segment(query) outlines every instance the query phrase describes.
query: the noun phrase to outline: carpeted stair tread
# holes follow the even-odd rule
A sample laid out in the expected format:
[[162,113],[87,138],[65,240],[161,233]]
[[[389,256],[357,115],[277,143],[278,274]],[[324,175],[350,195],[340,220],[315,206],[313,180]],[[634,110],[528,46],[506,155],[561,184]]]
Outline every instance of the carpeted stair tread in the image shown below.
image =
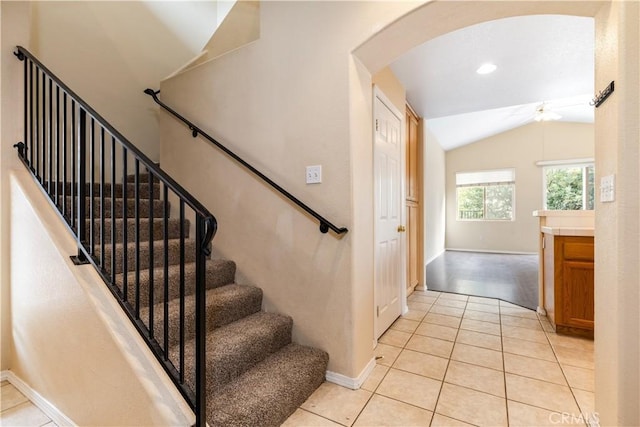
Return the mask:
[[[261,311],[219,328],[209,331],[206,338],[206,350],[207,394],[212,393],[239,376],[256,364],[291,342],[292,319],[290,317]],[[185,372],[192,372],[196,369],[191,365],[194,359],[191,353],[194,347],[192,343],[186,343]],[[170,354],[173,361],[178,359],[178,346],[171,348]],[[189,383],[194,379],[188,379]]]
[[[122,273],[124,268],[123,261],[124,256],[123,243],[105,244],[105,255],[104,268],[106,272],[111,273],[111,254],[114,247],[116,252],[115,261],[115,274]],[[168,253],[168,265],[174,265],[179,264],[180,260],[180,239],[167,239]],[[153,267],[159,267],[164,266],[164,240],[155,240],[152,245],[153,249]],[[148,241],[140,243],[139,247],[140,253],[140,269],[148,269],[150,262],[150,245]],[[136,264],[136,246],[135,242],[131,242],[126,245],[127,249],[126,257],[127,261],[127,270],[131,271],[135,270]],[[191,239],[184,239],[184,248],[185,262],[190,263],[195,262],[195,240]],[[97,259],[101,260],[101,245],[97,244],[95,250]]]
[[[207,260],[206,265],[206,284],[207,290],[234,283],[235,271],[236,267],[233,261],[221,259]],[[168,269],[169,295],[169,299],[178,298],[180,289],[180,265],[172,265]],[[153,269],[155,286],[154,291],[154,303],[161,303],[164,299],[164,267],[158,267]],[[187,295],[194,293],[195,288],[196,266],[194,262],[190,263],[186,263],[184,267],[184,275],[185,291]],[[145,296],[140,303],[142,307],[147,306],[149,302],[147,297],[149,292],[149,270],[145,269],[140,272],[139,282],[140,286],[140,296]],[[136,275],[135,271],[130,271],[127,275],[127,292],[129,301],[135,301],[135,293]],[[116,284],[119,289],[123,290],[123,281],[124,273],[120,273],[116,275]]]
[[217,392],[208,393],[208,401],[207,422],[212,427],[259,427],[280,426],[324,381],[328,362],[328,355],[325,351],[290,343],[252,368]]
[[[141,183],[148,183],[149,181],[149,173],[147,172],[142,172],[138,174],[138,182]],[[127,175],[127,182],[135,183],[135,174],[129,174],[131,175]],[[159,183],[159,179],[154,175],[153,178],[153,182],[155,183]]]
[[[72,186],[72,184],[59,182],[58,183],[52,182],[51,192],[55,193],[56,185],[58,190],[58,197],[62,197],[64,192],[66,197],[72,195],[72,188],[77,193],[77,184]],[[150,190],[148,182],[139,182],[138,187],[138,192],[141,199],[148,199]],[[126,193],[128,198],[132,198],[135,197],[135,182],[127,182],[126,185],[127,190]],[[117,183],[114,188],[116,198],[122,198],[124,193],[124,187],[122,183]],[[160,199],[160,182],[153,183],[153,199]],[[111,183],[104,183],[104,194],[105,198],[111,196]],[[94,183],[93,186],[94,197],[99,197],[101,189],[101,183]],[[91,186],[90,182],[85,184],[85,189],[87,197],[90,197]],[[48,183],[44,183],[45,188],[48,188]]]
[[[153,217],[163,217],[164,213],[164,202],[161,200],[153,200],[153,203],[149,203],[149,199],[141,199],[139,202],[139,217],[151,217],[151,205],[153,208]],[[93,211],[94,219],[97,223],[100,219],[101,213],[101,197],[93,197]],[[115,198],[114,213],[116,218],[121,218],[125,215],[123,213],[124,199],[120,198]],[[135,200],[128,198],[126,201],[127,210],[126,211],[128,218],[135,218]],[[112,205],[110,196],[104,198],[104,218],[111,218],[111,207]],[[67,208],[66,216],[70,216],[73,200],[71,196],[67,196],[66,204]],[[91,212],[91,200],[88,196],[85,200],[85,207],[88,218]],[[168,208],[171,203],[168,203]],[[74,205],[74,210],[76,209]]]
[[[168,237],[172,239],[180,237],[180,220],[176,218],[168,218]],[[139,241],[149,241],[149,226],[150,218],[139,218]],[[164,218],[153,218],[153,240],[163,239],[164,235]],[[127,218],[127,242],[135,242],[136,236],[136,223],[135,218]],[[116,232],[116,242],[122,243],[123,239],[123,228],[124,218],[115,218]],[[104,239],[107,244],[111,242],[111,232],[112,218],[105,218],[104,223]],[[101,233],[101,221],[97,217],[94,222],[93,233],[95,241],[100,241]],[[189,221],[184,219],[184,228],[185,238],[189,238]],[[91,220],[87,218],[86,223],[87,228],[91,227]]]
[[[253,286],[230,284],[208,290],[206,294],[206,314],[207,330],[221,327],[251,315],[260,311],[262,302],[262,290]],[[179,345],[180,335],[179,329],[180,311],[180,301],[178,297],[168,302],[169,320],[169,346]],[[184,302],[185,308],[185,340],[189,341],[195,337],[195,297],[192,293],[186,297]],[[156,320],[154,324],[154,334],[158,337],[162,337],[164,333],[164,306],[162,302],[154,306],[154,315]],[[147,307],[141,310],[141,319],[148,319],[149,308]]]

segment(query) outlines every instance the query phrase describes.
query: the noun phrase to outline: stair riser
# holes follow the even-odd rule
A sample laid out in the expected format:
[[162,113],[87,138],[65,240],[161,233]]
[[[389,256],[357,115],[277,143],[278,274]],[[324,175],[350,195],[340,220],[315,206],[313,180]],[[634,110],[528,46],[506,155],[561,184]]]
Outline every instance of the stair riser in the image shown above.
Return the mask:
[[[206,319],[207,331],[210,331],[260,311],[262,303],[262,291],[258,291],[250,293],[245,293],[233,300],[221,301],[207,294]],[[191,341],[195,336],[195,297],[191,295],[185,298],[185,318],[184,322],[185,341]],[[169,328],[168,335],[170,348],[180,343],[180,311],[176,309],[169,312]],[[154,323],[154,334],[158,337],[164,337],[164,309],[162,304],[154,305],[154,315],[157,320]],[[141,311],[141,318],[146,322],[149,312],[148,307]]]
[[[165,265],[164,246],[164,241],[160,240],[153,242],[153,262],[150,264],[150,252],[148,243],[140,243],[140,262],[139,269],[147,269],[151,264],[155,267],[162,267]],[[180,263],[180,249],[179,240],[170,240],[168,243],[168,260],[167,265],[175,265]],[[195,261],[195,240],[185,240],[185,262],[190,263]],[[123,255],[122,244],[116,244],[115,267],[115,274],[123,273]],[[127,271],[135,271],[136,267],[135,260],[135,244],[129,243],[127,251]],[[112,245],[105,245],[105,257],[104,268],[107,273],[111,273],[111,261]],[[101,259],[100,254],[101,249],[99,245],[96,248],[96,255],[99,260]]]
[[[226,285],[234,282],[235,272],[235,263],[230,261],[210,260],[207,264],[205,280],[207,289],[211,289]],[[164,301],[164,268],[154,269],[154,305]],[[169,299],[179,298],[180,288],[180,271],[179,266],[172,266],[169,270]],[[141,297],[140,306],[146,308],[149,304],[149,269],[140,271],[139,286],[139,293]],[[195,268],[195,264],[186,264],[184,271],[185,295],[190,295],[194,293],[196,280]],[[135,301],[136,287],[136,272],[129,272],[127,275],[127,292],[129,301]],[[123,291],[123,274],[116,275],[116,284]]]
[[[139,218],[150,217],[150,204],[148,199],[139,200]],[[153,217],[160,218],[164,216],[164,202],[159,200],[153,200]],[[101,202],[100,198],[93,198],[93,212],[95,221],[99,223],[101,212]],[[115,218],[123,218],[123,211],[124,199],[116,199],[115,208]],[[135,201],[127,198],[127,218],[135,218]],[[104,198],[104,218],[111,218],[111,198]],[[67,210],[66,215],[70,217],[72,198],[67,197]],[[88,217],[90,213],[90,200],[88,197],[85,202],[85,207]]]
[[[66,197],[72,195],[72,187],[77,193],[77,184],[72,186],[71,182],[67,183],[58,182],[60,183],[52,183],[51,192],[55,194],[56,186],[57,184],[58,194],[59,198],[63,196],[63,189]],[[150,190],[148,182],[139,182],[138,187],[138,192],[141,199],[148,199]],[[127,197],[131,198],[135,197],[135,182],[129,182],[126,184],[127,192]],[[116,198],[122,198],[124,193],[124,186],[121,184],[115,184],[115,194]],[[154,183],[153,188],[153,199],[160,199],[160,183]],[[101,189],[101,185],[98,183],[93,183],[93,197],[99,197]],[[111,183],[104,183],[104,197],[111,197]],[[86,194],[90,197],[91,183],[86,183],[85,188]],[[44,187],[48,190],[48,183],[44,182]]]
[[[180,223],[178,219],[169,218],[168,225],[168,239],[180,238]],[[141,218],[139,222],[139,238],[141,242],[148,241],[150,235],[148,218]],[[153,225],[153,240],[159,240],[164,238],[164,223],[163,219],[155,219]],[[136,225],[134,219],[127,219],[127,241],[131,243],[136,241]],[[123,232],[122,227],[124,219],[116,218],[116,243],[123,243]],[[111,231],[112,219],[105,219],[104,230],[105,243],[111,243]],[[100,222],[99,219],[94,223],[93,235],[96,242],[100,242],[101,234]],[[190,224],[188,220],[184,220],[184,228],[185,238],[189,238],[189,228]],[[87,229],[91,226],[91,221],[87,219],[86,224]]]

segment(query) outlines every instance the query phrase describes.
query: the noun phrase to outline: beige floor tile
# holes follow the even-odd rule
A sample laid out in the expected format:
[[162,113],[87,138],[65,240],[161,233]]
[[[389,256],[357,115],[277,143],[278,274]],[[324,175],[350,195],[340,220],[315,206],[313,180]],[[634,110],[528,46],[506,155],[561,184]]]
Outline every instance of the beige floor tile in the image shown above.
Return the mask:
[[429,296],[439,297],[442,293],[438,291],[435,291],[427,290],[422,292],[424,295]]
[[578,403],[580,410],[583,414],[593,414],[595,411],[595,397],[593,392],[583,390],[575,389],[571,389]]
[[486,348],[493,350],[500,351],[502,350],[501,337],[494,335],[477,332],[469,330],[461,329],[457,335],[456,342],[469,345]]
[[503,366],[502,353],[498,351],[467,345],[466,344],[456,343],[450,359],[486,367],[499,370],[503,370]]
[[302,404],[300,408],[347,426],[352,425],[356,418],[373,393],[361,389],[357,390],[351,390],[331,383],[325,382]]
[[19,405],[23,403],[28,401],[28,398],[26,397],[17,389],[11,384],[7,382],[0,387],[0,410],[4,411],[5,410]]
[[515,338],[541,343],[548,343],[546,334],[542,330],[538,331],[530,329],[513,326],[503,325],[502,328],[502,336],[505,337]]
[[468,302],[466,308],[467,310],[471,310],[498,314],[499,312],[499,307],[495,305],[491,305]]
[[503,300],[500,300],[499,303],[500,307],[503,308],[508,308],[525,310],[523,307]]
[[560,412],[577,413],[578,409],[569,387],[507,373],[506,376],[507,399],[534,406]]
[[457,328],[448,327],[431,323],[423,323],[416,329],[415,334],[437,338],[446,340],[450,341],[454,341],[458,332]]
[[583,350],[556,345],[554,348],[555,353],[558,360],[562,366],[573,366],[590,369],[595,369],[594,358],[594,352],[589,350]]
[[499,304],[499,300],[492,298],[474,296],[470,296],[467,302],[474,303],[490,305],[498,306]]
[[536,358],[549,361],[556,361],[556,358],[551,347],[548,343],[538,343],[515,338],[503,337],[502,341],[504,352],[509,353]]
[[432,422],[430,427],[473,427],[473,425],[439,414],[434,414]]
[[389,329],[377,340],[381,343],[398,347],[403,347],[410,338],[411,337],[411,333],[404,332],[393,329]]
[[567,383],[558,363],[509,353],[504,353],[504,364],[506,372],[557,384],[566,386]]
[[443,379],[445,374],[448,362],[448,359],[443,358],[410,350],[403,350],[396,360],[392,367],[398,369],[421,375],[439,380]]
[[[444,305],[439,305],[435,304],[437,305],[433,305],[429,312],[429,313],[440,314],[450,316],[457,317],[459,318],[463,316],[464,310],[463,308],[457,308]],[[453,302],[457,302],[454,299]]]
[[477,332],[491,334],[499,336],[501,335],[501,326],[498,324],[486,322],[466,318],[461,321],[460,328],[462,329],[471,330]]
[[501,305],[500,312],[503,315],[507,315],[515,317],[526,318],[534,320],[539,319],[535,311],[519,307],[518,308],[502,307]]
[[408,349],[446,358],[450,357],[454,344],[453,342],[436,338],[418,335],[413,335],[407,344],[405,348]]
[[469,295],[450,293],[442,292],[440,295],[440,299],[450,299],[462,301],[467,301],[469,297],[467,296]]
[[307,411],[302,409],[297,409],[282,425],[282,427],[322,427],[326,426],[333,427],[338,427],[341,425],[332,421]]
[[586,338],[576,337],[563,335],[559,335],[554,333],[549,333],[548,338],[554,348],[558,346],[569,348],[576,350],[588,351],[593,352],[594,348],[594,341]]
[[456,308],[463,309],[466,307],[467,303],[466,301],[462,300],[446,298],[440,298],[436,301],[435,305],[442,306],[446,306]]
[[431,304],[424,303],[411,301],[408,301],[407,306],[408,304],[408,308],[412,310],[427,311],[431,308]]
[[402,318],[405,318],[411,320],[422,321],[427,312],[426,310],[419,310],[409,309],[406,313],[402,315]]
[[3,411],[0,415],[0,425],[5,426],[41,426],[51,421],[50,418],[34,405],[28,401]]
[[558,412],[540,408],[513,401],[508,401],[509,423],[509,427],[529,427],[533,426],[540,427],[556,427],[559,425],[585,425],[580,422],[579,414],[574,414],[577,416],[572,419],[569,415]]
[[547,317],[541,317],[540,320],[542,326],[544,331],[546,332],[555,333],[555,332],[552,325],[551,324],[546,318]]
[[395,361],[398,356],[402,350],[401,348],[388,345],[379,342],[374,351],[376,358],[376,363],[380,365],[387,366],[391,366]]
[[465,363],[452,360],[449,364],[445,378],[445,382],[469,388],[491,394],[500,397],[505,397],[505,393],[504,372],[475,365]]
[[384,377],[390,368],[387,366],[377,364],[371,372],[365,381],[362,385],[361,388],[368,391],[373,391],[377,388]]
[[515,326],[542,331],[543,330],[539,320],[535,319],[531,319],[506,315],[502,314],[501,317],[501,321],[502,325]]
[[359,416],[354,426],[370,427],[381,426],[415,427],[427,427],[431,424],[432,412],[379,395],[374,395]]
[[391,326],[392,329],[402,331],[402,332],[413,333],[418,326],[419,326],[420,322],[408,319],[398,318]]
[[467,309],[462,317],[465,318],[481,321],[495,323],[500,324],[500,315],[496,313],[481,312]]
[[456,328],[460,325],[460,318],[451,316],[444,315],[433,313],[428,313],[423,320],[423,322],[437,324],[443,326],[451,327]]
[[388,373],[378,388],[376,393],[391,398],[425,409],[433,411],[437,402],[442,382],[434,379],[392,368]]
[[415,292],[407,298],[408,303],[409,302],[416,302],[428,304],[433,304],[437,299],[437,297],[428,296],[424,295],[416,294]]
[[594,370],[570,366],[563,366],[563,370],[568,382],[569,386],[573,389],[578,389],[587,391],[594,392]]
[[507,426],[507,421],[506,404],[505,399],[474,390],[445,383],[443,386],[440,397],[437,403],[436,412],[440,414],[479,426]]

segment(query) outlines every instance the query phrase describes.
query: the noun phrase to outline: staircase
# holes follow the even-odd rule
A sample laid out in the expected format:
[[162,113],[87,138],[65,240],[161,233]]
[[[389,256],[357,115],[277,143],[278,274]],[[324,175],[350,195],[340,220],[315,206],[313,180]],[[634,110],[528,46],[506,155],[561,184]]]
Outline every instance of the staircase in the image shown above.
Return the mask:
[[[210,426],[277,426],[286,420],[324,380],[329,355],[320,350],[292,343],[291,337],[293,321],[287,316],[262,311],[262,290],[256,287],[234,283],[236,264],[229,260],[217,259],[206,262],[206,335],[207,421]],[[153,200],[146,198],[140,199],[140,211],[146,216],[140,218],[140,264],[139,295],[153,295],[152,305],[147,298],[140,298],[140,319],[148,319],[151,310],[154,314],[153,328],[156,339],[162,340],[165,318],[169,320],[169,358],[176,366],[180,357],[180,335],[178,326],[180,314],[180,220],[168,218],[168,300],[166,317],[164,298],[165,273],[163,248],[164,230],[162,218],[150,218],[148,206],[154,204],[153,215],[163,215],[160,182],[153,182]],[[127,185],[119,184],[115,186],[116,199],[115,218],[111,218],[109,199],[105,199],[104,235],[105,239],[105,272],[111,271],[111,260],[115,259],[115,284],[122,290],[126,275],[128,300],[135,300],[135,226],[134,219],[127,219],[127,261],[128,271],[124,271],[123,194],[127,186],[127,197],[132,197],[134,176],[130,176]],[[194,240],[188,238],[184,241],[186,262],[183,268],[185,291],[185,373],[194,372],[195,327],[194,290],[195,264],[192,259]],[[142,195],[150,195],[148,174],[141,174],[139,179]],[[94,227],[93,232],[97,258],[101,258],[100,227]],[[153,286],[150,280],[149,261],[149,246],[154,246],[153,261]],[[116,252],[112,258],[111,229],[115,226]],[[94,197],[94,216],[99,217],[101,208],[99,199]],[[133,200],[127,199],[128,215],[133,216]],[[193,375],[186,375],[186,383],[194,390]],[[153,237],[149,239],[149,221],[155,221]],[[185,230],[189,229],[189,221],[185,220]],[[88,198],[86,205],[88,211],[91,203]]]
[[[217,227],[214,217],[205,207],[128,141],[24,48],[18,47],[15,55],[24,62],[25,116],[24,141],[16,144],[19,157],[50,198],[78,242],[78,261],[87,260],[92,263],[156,357],[195,412],[197,425],[233,427],[276,426],[285,421],[324,380],[329,357],[324,351],[292,343],[292,319],[284,315],[262,311],[262,289],[235,283],[235,265],[233,261],[207,258],[209,245]],[[334,226],[321,223],[323,232]],[[205,333],[195,334],[199,327]],[[204,353],[204,362],[197,362]]]

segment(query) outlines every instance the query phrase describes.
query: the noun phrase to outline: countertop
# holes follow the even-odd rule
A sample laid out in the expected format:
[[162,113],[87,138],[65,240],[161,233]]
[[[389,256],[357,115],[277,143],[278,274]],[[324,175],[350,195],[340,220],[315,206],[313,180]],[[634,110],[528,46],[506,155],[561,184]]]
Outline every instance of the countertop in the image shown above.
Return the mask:
[[540,231],[544,233],[560,236],[594,236],[594,227],[567,227],[563,226],[559,227],[547,226],[541,226]]

